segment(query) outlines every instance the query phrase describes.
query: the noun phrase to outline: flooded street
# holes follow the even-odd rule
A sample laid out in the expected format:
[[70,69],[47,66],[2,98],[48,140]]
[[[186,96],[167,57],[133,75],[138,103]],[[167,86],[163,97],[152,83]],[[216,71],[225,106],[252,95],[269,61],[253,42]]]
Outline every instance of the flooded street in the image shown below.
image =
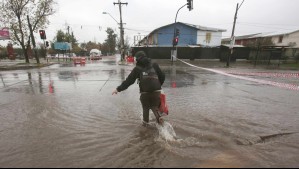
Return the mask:
[[[139,99],[139,89],[136,83],[125,91],[112,97],[111,92],[127,77],[134,65],[117,65],[114,58],[104,58],[104,60],[88,63],[84,66],[68,64],[58,64],[40,69],[9,71],[0,71],[0,167],[174,167],[299,167],[299,91],[283,87],[284,83],[293,84],[296,88],[299,84],[299,77],[291,77],[287,79],[280,77],[264,77],[238,73],[238,76],[247,77],[247,80],[222,73],[223,69],[205,70],[182,63],[178,61],[172,66],[169,61],[160,62],[160,66],[167,76],[163,89],[166,94],[170,113],[165,119],[166,123],[163,127],[156,126],[154,116],[151,112],[150,127],[142,127],[142,109]],[[264,81],[273,81],[273,86]],[[259,79],[261,83],[250,79]],[[232,70],[239,72],[243,70]]]

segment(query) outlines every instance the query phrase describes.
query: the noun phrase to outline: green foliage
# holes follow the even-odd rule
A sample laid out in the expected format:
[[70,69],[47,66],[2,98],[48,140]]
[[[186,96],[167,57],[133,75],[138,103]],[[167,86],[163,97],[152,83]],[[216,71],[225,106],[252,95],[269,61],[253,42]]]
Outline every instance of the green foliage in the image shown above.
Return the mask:
[[53,40],[55,41],[53,42],[67,42],[72,44],[72,52],[74,53],[78,53],[81,51],[81,47],[80,49],[78,42],[77,44],[77,40],[74,35],[73,32],[71,34],[65,33],[61,30],[58,30],[56,34],[56,35]]
[[107,38],[103,44],[102,48],[102,52],[105,53],[115,53],[116,44],[116,40],[117,36],[114,32],[112,28],[107,28],[106,32],[107,34]]
[[54,41],[57,42],[67,42],[71,43],[74,47],[74,45],[78,45],[77,40],[74,35],[73,32],[71,34],[65,33],[61,30],[58,30],[55,37],[54,36]]
[[101,44],[99,44],[101,43],[97,44],[93,42],[90,41],[86,43],[81,43],[80,47],[83,49],[88,50],[86,51],[90,51],[92,49],[96,49],[101,50]]

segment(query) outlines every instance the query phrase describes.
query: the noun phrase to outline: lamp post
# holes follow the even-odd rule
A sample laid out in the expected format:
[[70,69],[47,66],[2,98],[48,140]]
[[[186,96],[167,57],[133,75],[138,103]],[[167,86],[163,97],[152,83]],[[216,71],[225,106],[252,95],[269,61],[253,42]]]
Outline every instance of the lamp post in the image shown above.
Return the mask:
[[113,18],[113,20],[115,20],[118,25],[120,25],[119,29],[120,27],[120,36],[121,50],[120,48],[121,56],[121,60],[123,63],[124,59],[124,54],[123,50],[124,46],[124,40],[123,36],[124,34],[123,27],[123,23],[119,23],[112,15],[109,14],[111,13],[105,12],[101,13],[103,14],[107,14],[110,15],[111,18]]
[[101,13],[103,14],[107,14],[111,16],[117,23],[118,24],[119,24],[117,20],[111,15],[109,14],[111,13],[105,12]]

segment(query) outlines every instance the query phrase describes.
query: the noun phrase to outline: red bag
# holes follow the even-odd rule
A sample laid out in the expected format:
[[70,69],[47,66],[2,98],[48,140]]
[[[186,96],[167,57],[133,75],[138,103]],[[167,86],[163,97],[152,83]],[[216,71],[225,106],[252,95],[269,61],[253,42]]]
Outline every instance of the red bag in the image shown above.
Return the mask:
[[169,111],[168,113],[168,107],[166,101],[166,95],[163,93],[161,93],[160,96],[160,102],[161,100],[159,110],[160,116],[164,116],[168,115]]

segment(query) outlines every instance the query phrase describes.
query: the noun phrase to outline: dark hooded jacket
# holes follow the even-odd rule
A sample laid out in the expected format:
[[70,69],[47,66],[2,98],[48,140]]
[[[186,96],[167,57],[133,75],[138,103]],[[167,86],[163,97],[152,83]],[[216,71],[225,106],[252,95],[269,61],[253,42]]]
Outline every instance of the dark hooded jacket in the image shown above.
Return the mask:
[[[142,68],[144,68],[152,64],[152,66],[155,70],[158,76],[159,82],[160,80],[161,86],[162,86],[165,80],[165,75],[161,70],[158,64],[156,63],[152,63],[150,58],[143,56],[137,60],[136,66],[134,68],[128,76],[125,81],[123,81],[121,85],[117,87],[117,91],[120,92],[125,90],[131,85],[135,83],[136,79],[139,79],[140,77],[141,71],[142,73]],[[141,91],[141,89],[140,87],[140,92],[143,92],[145,91]]]

